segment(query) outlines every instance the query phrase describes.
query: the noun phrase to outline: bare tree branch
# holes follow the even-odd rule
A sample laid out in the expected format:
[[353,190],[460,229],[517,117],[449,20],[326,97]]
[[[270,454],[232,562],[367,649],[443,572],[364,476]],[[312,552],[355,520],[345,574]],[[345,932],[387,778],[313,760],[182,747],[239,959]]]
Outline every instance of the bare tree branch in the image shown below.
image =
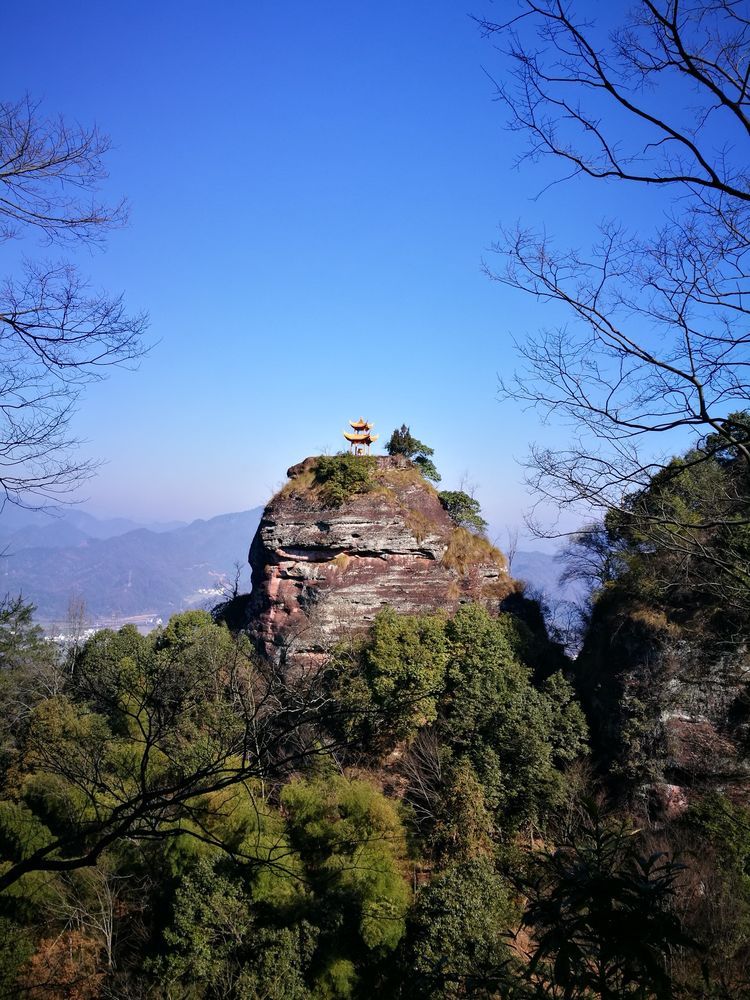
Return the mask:
[[[0,283],[0,507],[7,501],[28,506],[42,506],[49,500],[63,497],[91,475],[97,463],[76,457],[77,441],[70,425],[84,384],[103,378],[111,365],[133,366],[144,353],[145,313],[128,314],[121,296],[111,297],[91,289],[70,262],[25,261],[15,275]],[[124,201],[107,207],[95,199],[96,191],[107,176],[102,162],[111,142],[95,127],[88,129],[44,117],[38,106],[29,99],[14,103],[0,103],[0,242],[36,234],[48,245],[102,245],[109,230],[125,224],[127,213]]]
[[[750,20],[733,0],[639,0],[625,20],[609,32],[575,15],[575,5],[558,0],[519,0],[517,14],[502,23],[479,21],[484,32],[500,41],[510,68],[498,85],[498,97],[510,113],[510,127],[529,139],[523,158],[533,162],[550,155],[578,175],[664,189],[664,214],[652,234],[634,233],[622,222],[604,221],[589,251],[561,248],[547,234],[518,227],[505,231],[493,249],[504,263],[485,268],[492,279],[562,308],[569,318],[565,325],[541,331],[516,344],[523,362],[515,375],[501,382],[501,394],[538,409],[544,417],[573,428],[568,448],[533,447],[528,463],[529,480],[542,500],[573,509],[584,521],[620,507],[659,474],[679,475],[671,454],[709,436],[750,468],[750,419],[743,415],[750,397],[750,180],[747,169],[750,158]],[[701,534],[724,525],[742,526],[750,522],[750,497],[739,475],[726,495],[719,492],[698,518],[669,508],[626,506],[632,515],[648,519],[656,536],[676,536],[693,555],[705,548]],[[743,581],[745,574],[729,552],[723,570]],[[712,452],[699,449],[681,469],[714,459]]]

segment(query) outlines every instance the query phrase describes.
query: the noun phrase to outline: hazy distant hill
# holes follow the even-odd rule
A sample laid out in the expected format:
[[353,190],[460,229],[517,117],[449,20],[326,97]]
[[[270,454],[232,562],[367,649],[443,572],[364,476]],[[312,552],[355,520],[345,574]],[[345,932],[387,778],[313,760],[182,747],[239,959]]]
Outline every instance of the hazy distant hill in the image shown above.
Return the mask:
[[[0,592],[22,593],[37,606],[37,619],[44,621],[65,621],[72,596],[84,599],[88,619],[96,619],[154,614],[164,618],[184,608],[215,603],[222,588],[233,578],[235,562],[245,567],[248,548],[261,514],[259,509],[197,521],[179,527],[135,528],[126,519],[104,522],[76,510],[53,522],[31,519],[31,523],[9,524],[4,519],[0,529],[0,544],[6,551],[0,562]],[[245,576],[244,587],[249,590],[249,580]]]
[[[56,517],[7,508],[0,517],[0,580],[0,592],[22,593],[37,606],[38,621],[65,623],[71,598],[83,598],[89,621],[151,615],[164,618],[187,607],[210,606],[218,601],[220,591],[234,576],[236,562],[243,566],[242,590],[249,590],[247,552],[261,515],[261,509],[221,515],[210,519],[184,523],[142,525],[124,518],[102,520],[75,508]],[[552,553],[520,551],[515,554],[512,573],[554,600],[572,599],[570,588],[558,584],[561,567]]]
[[56,548],[78,544],[88,538],[106,539],[144,528],[159,533],[173,530],[186,526],[186,522],[138,522],[125,518],[100,519],[78,508],[65,509],[50,513],[25,510],[7,504],[0,514],[0,550],[16,551],[20,549],[33,547]]

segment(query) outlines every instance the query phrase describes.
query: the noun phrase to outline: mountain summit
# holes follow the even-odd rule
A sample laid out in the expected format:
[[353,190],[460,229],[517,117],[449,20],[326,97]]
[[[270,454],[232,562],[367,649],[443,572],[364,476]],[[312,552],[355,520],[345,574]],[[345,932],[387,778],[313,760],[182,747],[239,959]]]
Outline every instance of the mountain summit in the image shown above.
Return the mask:
[[302,664],[321,658],[340,639],[370,624],[386,604],[401,613],[454,612],[459,603],[471,600],[497,607],[517,586],[510,576],[504,556],[482,536],[456,525],[441,504],[438,493],[405,457],[339,455],[308,458],[288,470],[289,481],[266,507],[251,546],[252,590],[249,611],[249,631],[263,651],[275,659]]

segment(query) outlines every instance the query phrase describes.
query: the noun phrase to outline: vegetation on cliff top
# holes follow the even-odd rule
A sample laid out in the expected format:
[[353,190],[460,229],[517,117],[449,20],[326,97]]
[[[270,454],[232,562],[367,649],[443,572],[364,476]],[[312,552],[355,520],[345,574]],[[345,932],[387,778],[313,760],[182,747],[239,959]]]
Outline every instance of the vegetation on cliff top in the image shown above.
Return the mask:
[[[333,507],[340,506],[358,494],[371,492],[380,488],[388,488],[390,480],[403,481],[405,469],[378,469],[375,456],[342,452],[335,455],[324,455],[317,458],[295,478],[292,484],[287,487],[290,492],[298,493],[317,488],[317,495],[324,504]],[[434,450],[411,436],[408,426],[404,425],[399,429],[395,430],[386,446],[389,455],[406,458],[424,481],[439,481],[440,477],[431,459]],[[471,504],[460,504],[455,500],[452,509],[470,518],[472,514]],[[478,514],[478,509],[472,513]]]
[[426,479],[437,483],[442,479],[433,461],[434,449],[426,445],[411,435],[409,427],[405,424],[394,430],[386,446],[387,453],[392,456],[403,456],[412,461]]
[[[407,425],[393,432],[387,448],[391,456],[400,455],[410,460],[412,468],[380,468],[375,456],[344,453],[316,458],[295,475],[281,492],[299,496],[312,495],[325,506],[339,507],[360,495],[379,494],[390,497],[398,502],[398,490],[414,482],[414,472],[418,474],[416,481],[434,493],[456,528],[447,538],[443,564],[463,575],[473,566],[483,564],[506,567],[504,556],[483,536],[488,523],[482,517],[479,501],[461,490],[435,492],[428,480],[441,478],[426,465],[434,451],[412,437]],[[404,508],[404,517],[418,541],[435,531],[439,534],[445,534],[444,528],[419,509]]]
[[330,507],[338,507],[360,495],[377,494],[395,498],[398,490],[412,484],[417,484],[434,494],[434,488],[422,476],[417,469],[409,466],[402,468],[383,468],[378,466],[377,457],[368,455],[356,455],[346,452],[330,456],[326,455],[307,460],[302,470],[296,472],[280,491],[281,496],[301,496]]
[[457,526],[467,528],[482,534],[488,526],[481,514],[481,508],[479,502],[464,491],[441,491],[438,495],[442,506]]
[[320,488],[320,497],[324,504],[334,507],[340,506],[357,494],[369,492],[376,486],[373,474],[376,464],[375,458],[344,453],[333,456],[322,456],[317,459],[313,471],[313,480]]
[[371,494],[384,496],[401,506],[400,491],[416,483],[433,494],[456,526],[451,532],[446,532],[444,525],[421,510],[403,506],[404,520],[419,542],[432,533],[444,536],[446,548],[442,560],[443,565],[464,577],[475,566],[484,565],[495,566],[505,569],[507,565],[504,556],[483,534],[487,524],[481,516],[479,502],[462,491],[445,491],[438,494],[417,468],[379,468],[375,457],[344,453],[332,456],[320,456],[302,471],[296,474],[284,488],[282,494],[311,497],[325,506],[337,508],[359,496]]

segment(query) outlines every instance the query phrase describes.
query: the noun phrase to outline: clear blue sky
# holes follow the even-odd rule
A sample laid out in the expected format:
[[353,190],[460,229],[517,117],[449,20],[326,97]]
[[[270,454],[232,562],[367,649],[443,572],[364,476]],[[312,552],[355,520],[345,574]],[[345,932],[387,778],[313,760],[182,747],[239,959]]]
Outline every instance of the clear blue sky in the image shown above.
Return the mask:
[[210,4],[193,2],[61,3],[46,1],[4,9],[3,93],[12,100],[27,91],[49,110],[101,126],[117,144],[109,158],[111,195],[126,194],[132,206],[130,226],[112,236],[106,253],[80,260],[99,286],[125,292],[129,305],[149,311],[154,349],[136,373],[119,372],[86,392],[75,426],[89,453],[107,462],[86,490],[92,512],[136,517],[189,519],[263,504],[291,464],[310,454],[339,449],[346,420],[362,415],[374,421],[383,438],[402,421],[433,447],[448,489],[466,472],[496,530],[518,522],[527,503],[518,464],[530,441],[559,434],[496,398],[498,373],[514,367],[511,337],[554,321],[547,309],[484,278],[480,262],[501,223],[542,223],[568,239],[606,212],[589,185],[560,185],[533,201],[549,177],[542,168],[513,170],[522,139],[507,132],[486,71],[500,71],[498,54],[467,15],[499,10],[471,0],[359,3],[256,0]]

